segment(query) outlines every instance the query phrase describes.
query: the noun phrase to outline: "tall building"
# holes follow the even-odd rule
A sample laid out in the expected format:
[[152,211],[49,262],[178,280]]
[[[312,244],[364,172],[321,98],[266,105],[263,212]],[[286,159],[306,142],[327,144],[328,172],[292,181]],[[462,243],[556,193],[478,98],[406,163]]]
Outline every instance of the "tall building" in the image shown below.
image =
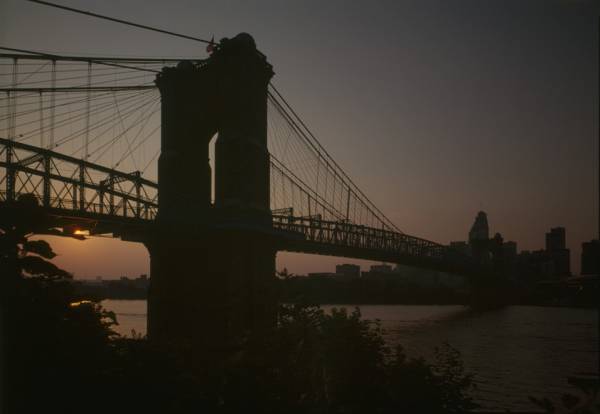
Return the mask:
[[571,275],[570,268],[570,249],[560,249],[562,250],[557,250],[550,252],[550,254],[554,263],[556,276],[560,276],[565,277]]
[[531,282],[555,278],[556,272],[554,260],[549,256],[548,252],[544,250],[530,251],[524,250],[517,256],[517,262],[523,276]]
[[570,251],[566,247],[566,231],[564,227],[550,228],[550,232],[546,233],[546,253],[552,260],[554,267],[554,276],[564,277],[570,275]]
[[582,243],[581,264],[581,275],[600,275],[600,240],[591,240],[591,241]]
[[477,215],[474,223],[471,228],[469,232],[469,242],[476,241],[481,241],[489,239],[489,230],[486,212],[480,211]]
[[517,255],[517,243],[513,241],[507,241],[502,244],[502,249],[503,255],[506,259],[511,260],[511,261],[515,259]]
[[566,249],[566,233],[564,227],[557,227],[555,228],[551,228],[550,232],[546,234],[546,250],[550,252]]

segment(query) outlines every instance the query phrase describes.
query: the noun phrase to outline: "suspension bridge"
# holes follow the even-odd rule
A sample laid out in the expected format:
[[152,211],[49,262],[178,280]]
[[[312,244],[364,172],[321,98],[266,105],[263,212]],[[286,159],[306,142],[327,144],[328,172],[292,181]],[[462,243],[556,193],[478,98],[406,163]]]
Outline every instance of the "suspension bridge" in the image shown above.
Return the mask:
[[[146,243],[150,252],[154,297],[148,317],[157,321],[149,334],[170,330],[167,313],[174,311],[186,290],[230,291],[239,273],[239,285],[250,290],[255,305],[257,292],[268,296],[268,283],[256,274],[273,274],[275,252],[290,251],[383,261],[454,272],[466,269],[468,260],[441,244],[404,233],[384,215],[337,163],[271,81],[273,71],[265,56],[258,52],[248,34],[222,41],[207,59],[137,58],[90,56],[66,56],[11,49],[0,55],[0,211],[8,209],[24,194],[33,195],[47,216],[67,236],[78,230]],[[206,264],[204,271],[214,276],[210,286],[187,280],[178,292],[174,287],[190,269],[170,256],[181,252],[182,233],[188,254],[214,257],[215,263]],[[221,269],[236,249],[248,252],[234,260],[230,270]],[[211,293],[204,298],[205,306],[222,307],[224,302],[211,302]]]
[[[0,53],[0,107],[5,113],[1,116],[0,143],[0,203],[15,200],[22,194],[33,194],[67,231],[85,230],[92,234],[113,234],[127,239],[153,223],[158,213],[157,161],[160,141],[160,98],[153,78],[165,65],[175,65],[183,60],[165,59],[33,55],[22,53]],[[403,263],[414,263],[426,267],[443,268],[448,251],[447,246],[403,233],[369,200],[332,158],[274,87],[270,85],[268,95],[268,139],[270,159],[270,205],[274,227],[292,233],[294,237],[282,245],[283,250]],[[194,65],[202,65],[204,60],[184,60]],[[187,195],[180,194],[184,203]]]

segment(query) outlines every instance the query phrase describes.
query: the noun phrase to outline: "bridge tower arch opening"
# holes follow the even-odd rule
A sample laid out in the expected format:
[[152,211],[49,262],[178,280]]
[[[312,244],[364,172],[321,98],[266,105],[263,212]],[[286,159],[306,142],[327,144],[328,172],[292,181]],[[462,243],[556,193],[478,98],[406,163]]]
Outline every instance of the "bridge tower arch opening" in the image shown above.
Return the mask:
[[[222,40],[209,59],[199,64],[183,62],[173,68],[164,68],[156,80],[162,99],[161,154],[159,160],[159,212],[153,234],[146,243],[150,253],[151,277],[148,306],[148,335],[151,340],[163,343],[184,342],[215,349],[228,349],[236,346],[245,333],[254,332],[272,325],[277,307],[274,293],[275,247],[270,209],[270,163],[267,145],[267,88],[273,73],[271,66],[257,49],[251,35],[241,34],[233,38]],[[214,152],[214,203],[211,203],[211,169],[209,159],[209,146],[215,135]]]

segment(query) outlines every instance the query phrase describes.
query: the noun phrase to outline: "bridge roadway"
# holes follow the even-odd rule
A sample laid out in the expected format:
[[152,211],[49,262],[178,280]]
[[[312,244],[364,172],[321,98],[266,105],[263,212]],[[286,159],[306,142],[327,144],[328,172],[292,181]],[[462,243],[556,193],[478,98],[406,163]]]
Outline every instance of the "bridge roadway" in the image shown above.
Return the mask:
[[[86,230],[93,234],[111,234],[124,240],[143,241],[147,234],[155,229],[158,210],[158,184],[143,178],[138,172],[126,173],[45,149],[0,138],[0,214],[6,214],[12,203],[22,194],[32,194],[37,198],[42,209],[56,227],[63,229],[63,234],[70,235],[75,229]],[[317,217],[297,217],[285,214],[272,214],[272,231],[276,238],[278,250],[345,257],[396,263],[451,272],[464,266],[457,266],[462,260],[446,246],[423,239],[386,229],[379,229],[342,221],[327,221]],[[186,232],[204,232],[213,229],[210,220],[204,220],[205,225],[195,226],[186,225]]]

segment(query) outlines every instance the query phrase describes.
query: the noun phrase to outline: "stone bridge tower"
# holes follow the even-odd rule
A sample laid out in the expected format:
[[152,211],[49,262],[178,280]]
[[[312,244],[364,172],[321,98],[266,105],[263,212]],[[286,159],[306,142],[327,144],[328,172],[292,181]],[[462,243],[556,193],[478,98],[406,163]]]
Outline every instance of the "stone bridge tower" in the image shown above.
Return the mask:
[[[267,88],[274,71],[263,55],[257,51],[253,38],[247,34],[240,34],[232,39],[223,39],[209,59],[199,64],[181,62],[176,68],[164,68],[155,80],[162,97],[162,121],[161,154],[159,160],[159,213],[153,235],[147,243],[151,259],[151,281],[148,304],[148,335],[151,340],[159,342],[183,342],[219,349],[235,347],[244,334],[272,325],[277,303],[274,293],[275,251],[270,210],[270,164],[267,146]],[[215,146],[215,203],[211,203],[211,169],[209,163],[209,144],[216,133],[218,137]]]

